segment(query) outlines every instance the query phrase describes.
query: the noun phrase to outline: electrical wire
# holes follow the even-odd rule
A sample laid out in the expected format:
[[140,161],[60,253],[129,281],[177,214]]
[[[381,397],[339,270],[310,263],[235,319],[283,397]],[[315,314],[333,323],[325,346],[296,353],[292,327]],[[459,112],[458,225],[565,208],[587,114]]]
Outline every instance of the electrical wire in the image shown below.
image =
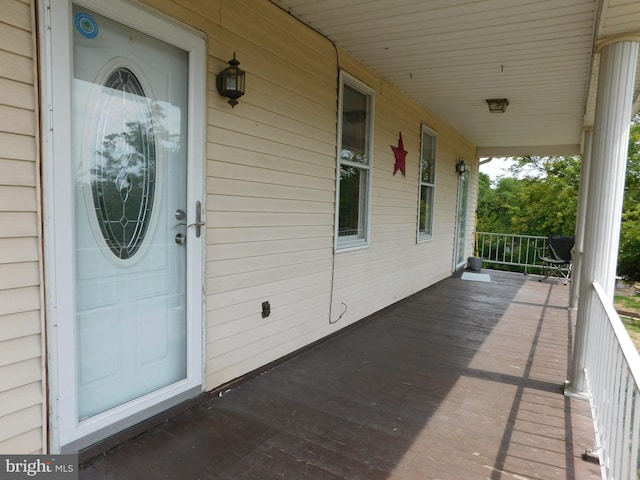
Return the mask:
[[[338,149],[338,137],[339,115],[340,107],[339,102],[340,80],[340,63],[339,52],[336,43],[326,35],[307,23],[293,15],[290,10],[286,9],[275,0],[268,0],[275,6],[292,17],[297,21],[324,38],[331,43],[335,51],[336,77],[336,137],[335,146],[336,144],[335,158],[337,159],[339,154]],[[334,231],[334,241],[332,247],[332,262],[331,271],[330,294],[329,317],[329,324],[333,325],[339,321],[347,311],[347,304],[340,302],[346,308],[335,321],[332,321],[334,288],[335,272],[336,251],[335,246],[335,228]],[[337,220],[337,195],[334,205],[334,226]]]

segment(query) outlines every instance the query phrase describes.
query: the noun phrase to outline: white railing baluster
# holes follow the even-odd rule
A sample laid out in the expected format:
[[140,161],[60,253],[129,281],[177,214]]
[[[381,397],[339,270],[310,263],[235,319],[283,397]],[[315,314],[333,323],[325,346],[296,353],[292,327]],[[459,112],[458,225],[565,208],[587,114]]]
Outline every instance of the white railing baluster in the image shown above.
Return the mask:
[[[539,245],[545,246],[547,237],[539,236],[506,234],[486,232],[478,232],[477,234],[480,247],[478,252],[486,264],[493,264],[523,267],[525,273],[532,267],[541,267],[542,263],[537,254]],[[530,250],[533,243],[533,251]]]
[[596,450],[599,455],[603,478],[609,480],[627,479],[637,480],[639,438],[640,434],[640,357],[615,309],[599,284],[594,282],[592,285],[595,291],[592,308],[593,316],[590,320],[588,335],[589,342],[586,358],[585,376],[587,381],[596,436]]
[[629,472],[629,479],[637,478],[638,453],[640,433],[640,402],[638,384],[634,382],[633,397],[633,427],[631,435],[631,448],[628,453],[629,457],[629,466],[627,472]]
[[618,431],[620,426],[619,421],[621,418],[620,412],[621,408],[621,380],[624,361],[621,352],[616,351],[614,357],[614,367],[610,382],[611,394],[611,402],[608,427],[608,440],[607,445],[611,446],[609,453],[609,467],[614,477],[619,479],[619,475],[615,473],[618,463],[618,449],[614,447],[621,444],[618,441]]
[[[633,409],[635,387],[632,376],[629,373],[628,369],[625,370],[626,384],[625,391],[624,420],[624,424],[621,430],[622,434],[620,441],[623,446],[626,439],[631,438],[632,415]],[[621,478],[629,471],[630,459],[630,448],[623,448],[620,453],[621,457],[619,461],[620,469],[615,478]]]

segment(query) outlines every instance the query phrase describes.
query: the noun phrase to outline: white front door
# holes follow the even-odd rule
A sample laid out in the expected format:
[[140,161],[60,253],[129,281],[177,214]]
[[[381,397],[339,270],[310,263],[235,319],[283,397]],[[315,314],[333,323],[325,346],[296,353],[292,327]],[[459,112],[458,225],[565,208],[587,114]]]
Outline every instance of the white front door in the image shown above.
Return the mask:
[[[54,202],[70,195],[65,211],[54,211],[56,255],[70,263],[64,274],[56,264],[56,279],[67,277],[67,285],[58,285],[55,302],[72,316],[61,318],[57,308],[59,329],[54,349],[58,352],[58,376],[59,448],[71,452],[113,433],[201,390],[202,378],[201,338],[202,322],[202,245],[204,236],[202,198],[202,111],[194,105],[205,103],[195,75],[203,75],[203,58],[193,50],[204,43],[200,37],[179,29],[174,39],[170,32],[177,27],[125,3],[115,2],[53,2],[52,28],[72,30],[70,50],[70,105],[68,130],[56,116],[56,69],[53,65],[53,143],[70,138],[70,158],[64,158],[54,149],[52,161],[56,173]],[[68,221],[73,231],[67,234],[71,244],[59,243],[66,236],[57,229]],[[67,167],[69,178],[59,182],[58,177]],[[61,48],[53,34],[52,46]]]
[[469,181],[470,177],[469,170],[469,165],[465,164],[465,171],[459,176],[458,187],[457,214],[456,234],[455,245],[455,261],[454,270],[458,270],[464,267],[466,262],[467,232],[467,227],[468,217],[467,217],[469,190]]

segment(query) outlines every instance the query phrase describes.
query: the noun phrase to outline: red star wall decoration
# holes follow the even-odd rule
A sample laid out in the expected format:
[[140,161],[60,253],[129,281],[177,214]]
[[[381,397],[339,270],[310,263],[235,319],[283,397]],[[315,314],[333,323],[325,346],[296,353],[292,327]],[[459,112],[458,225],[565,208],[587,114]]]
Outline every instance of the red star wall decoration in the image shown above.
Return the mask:
[[408,153],[404,148],[402,136],[401,131],[399,134],[398,147],[391,145],[391,149],[393,150],[395,157],[395,163],[393,175],[395,175],[398,170],[402,171],[402,175],[406,177],[406,156]]

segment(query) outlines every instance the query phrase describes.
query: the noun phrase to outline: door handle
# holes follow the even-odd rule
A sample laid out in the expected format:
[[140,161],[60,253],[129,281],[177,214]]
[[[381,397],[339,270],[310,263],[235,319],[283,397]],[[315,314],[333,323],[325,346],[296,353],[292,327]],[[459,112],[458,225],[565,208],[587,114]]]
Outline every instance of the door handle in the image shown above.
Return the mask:
[[188,227],[195,226],[195,235],[198,239],[201,235],[201,228],[206,224],[202,219],[202,205],[200,201],[196,201],[195,223],[190,224],[186,226]]

